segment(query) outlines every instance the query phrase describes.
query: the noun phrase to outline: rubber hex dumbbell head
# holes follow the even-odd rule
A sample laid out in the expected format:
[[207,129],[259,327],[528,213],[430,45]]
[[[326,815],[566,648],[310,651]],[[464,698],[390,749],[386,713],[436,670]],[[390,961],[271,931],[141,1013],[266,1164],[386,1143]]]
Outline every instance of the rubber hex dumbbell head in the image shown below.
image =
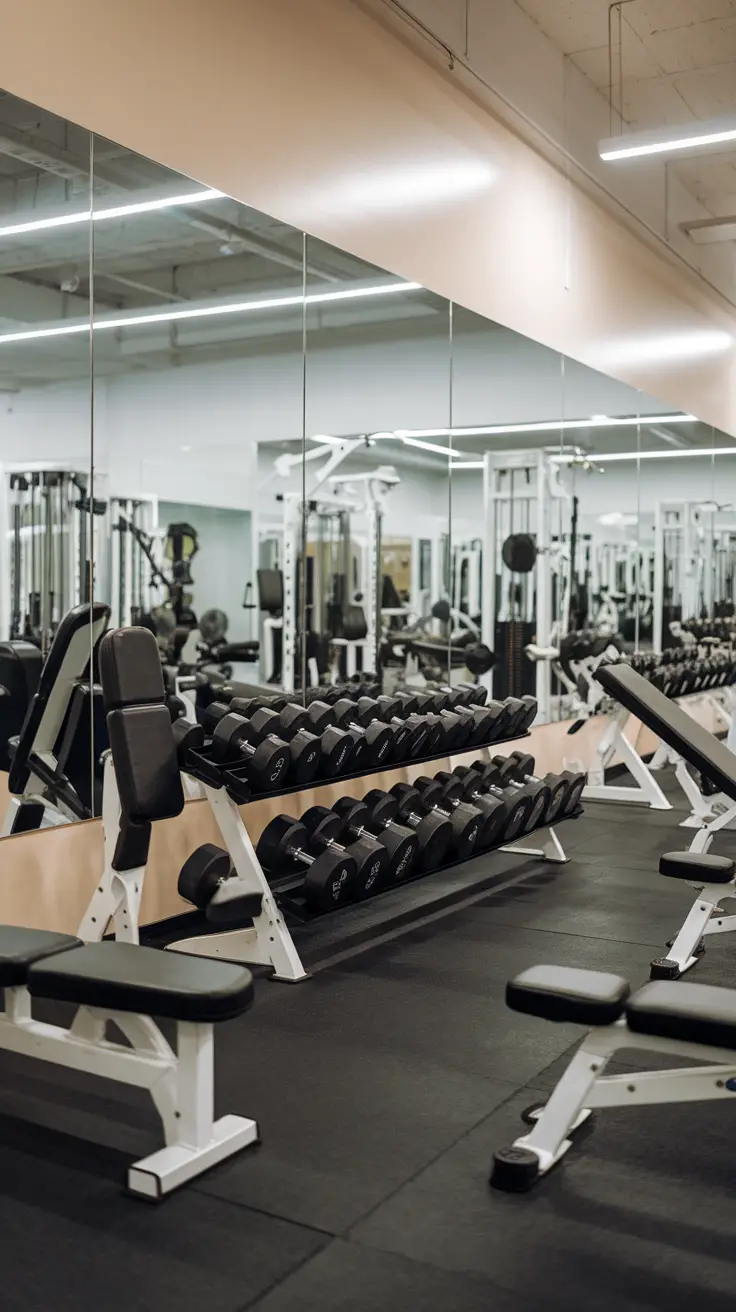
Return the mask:
[[206,843],[197,848],[185,862],[180,871],[177,884],[179,895],[185,900],[202,910],[206,908],[223,880],[230,876],[232,869],[231,859],[228,852],[212,843]]
[[314,855],[310,850],[310,836],[306,827],[287,815],[278,815],[266,826],[259,840],[256,851],[258,858],[266,869],[278,874],[287,866],[304,870],[304,895],[308,905],[315,910],[326,911],[353,900],[356,871],[355,861],[341,848],[331,848]]
[[418,864],[423,871],[428,872],[436,869],[444,862],[453,842],[453,830],[449,819],[437,813],[429,812],[423,803],[420,794],[408,783],[396,783],[390,791],[397,801],[399,806],[398,816],[401,821],[408,824],[416,831],[419,842]]
[[488,795],[473,795],[472,786],[470,790],[457,775],[441,770],[434,778],[442,785],[444,795],[448,800],[469,801],[479,810],[483,818],[478,843],[479,850],[488,850],[502,842],[511,814],[511,804],[504,799]]
[[481,832],[482,816],[475,806],[458,798],[450,798],[443,794],[443,788],[441,783],[426,776],[421,776],[414,781],[414,787],[420,796],[424,804],[448,815],[453,832],[452,851],[457,860],[468,860],[477,847]]
[[503,788],[499,785],[495,765],[488,766],[481,762],[476,762],[471,766],[457,766],[453,771],[461,780],[465,789],[465,799],[475,802],[477,794],[492,796],[507,803],[508,807],[508,817],[505,824],[502,837],[504,843],[510,842],[526,831],[533,804],[532,797],[515,787]]
[[[526,833],[544,824],[552,801],[552,791],[545,783],[532,783],[520,783],[518,790],[518,795],[530,797],[532,805],[526,824]],[[518,772],[515,764],[510,758],[498,756],[491,763],[496,766],[498,781],[502,787],[515,786]]]
[[341,797],[332,808],[341,818],[347,835],[361,835],[364,828],[374,833],[388,855],[388,864],[384,876],[385,884],[399,882],[409,877],[415,862],[419,841],[413,831],[392,822],[397,810],[396,800],[387,795],[389,806],[377,804],[372,814],[366,804],[349,797]]
[[255,734],[248,721],[236,713],[229,712],[217,721],[212,732],[212,753],[215,761],[224,765],[233,764],[240,760],[245,760],[259,785],[266,790],[275,790],[283,781],[288,771],[290,758],[287,746],[271,739],[258,743],[254,742]]
[[[344,848],[356,863],[357,871],[355,889],[356,900],[366,898],[378,892],[384,880],[389,864],[388,852],[377,839],[364,836],[351,843]],[[329,845],[340,840],[344,827],[344,821],[339,814],[323,806],[313,806],[302,815],[301,820],[311,835],[313,843]]]
[[[550,801],[549,806],[544,816],[544,824],[551,824],[566,811],[570,786],[567,775],[559,774],[554,774],[550,772],[538,781],[550,788]],[[532,755],[518,751],[513,751],[507,759],[510,766],[516,768],[518,778],[531,782],[535,777],[535,760]],[[494,763],[498,764],[504,761],[504,757],[493,757]]]

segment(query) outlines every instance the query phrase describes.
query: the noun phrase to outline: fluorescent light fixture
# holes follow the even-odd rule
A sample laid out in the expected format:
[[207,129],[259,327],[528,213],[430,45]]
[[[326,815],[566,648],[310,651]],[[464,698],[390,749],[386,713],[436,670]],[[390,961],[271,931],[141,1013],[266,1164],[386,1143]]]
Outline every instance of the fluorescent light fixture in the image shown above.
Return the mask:
[[[398,282],[367,287],[315,293],[306,296],[296,295],[191,308],[173,308],[158,312],[107,318],[95,318],[93,325],[95,332],[179,321],[286,308],[296,306],[322,304],[422,290],[420,283]],[[89,332],[90,325],[88,321],[73,323],[65,323],[57,326],[0,334],[0,345],[45,338],[59,337]]]
[[641,157],[685,150],[697,149],[736,140],[736,116],[732,115],[706,121],[698,121],[651,130],[625,134],[599,141],[599,158],[607,161]]
[[463,463],[451,463],[450,467],[452,471],[480,470],[484,469],[484,461],[470,461]]
[[[443,446],[415,438],[402,433],[400,439],[403,444],[447,456],[452,457],[459,456],[463,454],[470,454],[457,451],[448,446]],[[399,438],[399,433],[395,435]]]
[[701,245],[736,241],[736,214],[717,218],[698,220],[681,224],[681,230],[696,244]]
[[2,226],[0,226],[0,238],[18,235],[48,229],[70,226],[91,221],[98,222],[166,209],[175,206],[191,205],[224,198],[225,193],[211,189],[180,194],[175,196],[99,209],[89,209],[68,214]]
[[321,444],[342,446],[345,441],[350,440],[346,438],[341,438],[329,435],[310,435],[309,440]]
[[551,455],[551,462],[561,464],[571,464],[583,459],[593,460],[603,465],[614,462],[654,460],[682,458],[707,458],[736,455],[736,442],[733,447],[710,448],[670,449],[635,452],[616,452],[608,454],[587,452],[583,453]]
[[692,423],[698,421],[693,414],[675,413],[663,415],[645,415],[630,417],[611,417],[603,415],[594,415],[589,418],[552,420],[527,423],[445,429],[397,430],[395,435],[402,439],[448,436],[452,438],[520,434],[603,427],[634,427],[652,424]]

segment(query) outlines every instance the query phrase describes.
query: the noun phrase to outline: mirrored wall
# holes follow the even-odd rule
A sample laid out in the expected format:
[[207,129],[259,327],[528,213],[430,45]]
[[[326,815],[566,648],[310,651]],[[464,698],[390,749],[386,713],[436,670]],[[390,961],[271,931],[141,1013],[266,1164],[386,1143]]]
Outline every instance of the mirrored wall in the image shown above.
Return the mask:
[[195,181],[0,93],[0,638],[3,644],[1,776],[5,779],[31,698],[64,615],[85,634],[86,661],[75,653],[82,693],[65,710],[56,745],[72,790],[59,806],[61,821],[98,814],[105,729],[90,656],[104,627],[147,626],[156,637],[172,711],[202,718],[237,697],[328,701],[347,686],[388,698],[433,686],[481,682],[495,698],[534,696],[541,721],[574,718],[580,706],[575,654],[613,642],[626,653],[657,651],[679,642],[683,620],[710,622],[734,612],[736,512],[728,494],[733,439],[651,397]]

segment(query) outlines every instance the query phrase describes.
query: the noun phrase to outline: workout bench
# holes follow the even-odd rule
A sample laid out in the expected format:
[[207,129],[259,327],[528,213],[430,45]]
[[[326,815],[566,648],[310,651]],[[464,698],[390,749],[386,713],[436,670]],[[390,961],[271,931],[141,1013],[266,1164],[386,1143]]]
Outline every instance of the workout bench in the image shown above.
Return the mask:
[[[4,988],[5,1007],[0,1016],[0,1048],[16,1053],[149,1090],[162,1122],[165,1147],[129,1166],[127,1176],[128,1191],[154,1201],[259,1139],[256,1122],[234,1115],[213,1119],[213,1024],[243,1014],[253,1002],[253,976],[240,966],[171,955],[129,944],[108,942],[85,946],[75,937],[30,929],[0,926],[0,987]],[[69,1029],[33,1019],[32,1004],[35,998],[74,1003],[78,1008]],[[175,1021],[177,1036],[175,1052],[150,1016],[155,1015]],[[105,1035],[113,1022],[128,1043],[113,1042]]]
[[[523,972],[506,986],[506,1002],[512,1010],[558,1022],[585,1024],[592,1026],[545,1105],[522,1113],[531,1128],[509,1147],[496,1152],[490,1182],[494,1187],[507,1192],[526,1192],[567,1153],[576,1133],[596,1108],[649,1105],[729,1098],[736,1096],[736,990],[696,984],[658,982],[646,984],[632,995],[627,980],[615,975],[559,966],[536,966]],[[698,1062],[696,1066],[605,1076],[605,1070],[612,1056],[620,1049],[638,1049]]]

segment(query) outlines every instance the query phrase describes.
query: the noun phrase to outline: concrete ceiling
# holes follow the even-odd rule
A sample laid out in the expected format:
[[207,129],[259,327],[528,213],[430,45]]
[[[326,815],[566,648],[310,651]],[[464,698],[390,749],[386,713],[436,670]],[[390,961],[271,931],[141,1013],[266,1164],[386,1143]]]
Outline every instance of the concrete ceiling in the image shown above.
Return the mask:
[[[613,13],[613,61],[612,98],[615,110],[621,109],[624,123],[631,131],[736,113],[736,0],[626,0],[621,9],[621,43],[616,9]],[[517,0],[518,4],[604,96],[609,97],[609,0]],[[711,214],[721,216],[736,214],[736,149],[731,145],[704,156],[674,160],[669,167]],[[621,123],[614,111],[613,132]]]

